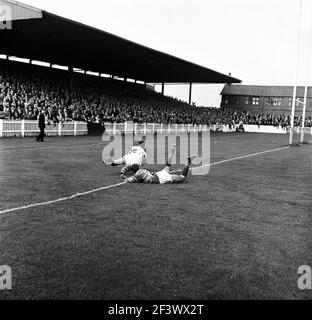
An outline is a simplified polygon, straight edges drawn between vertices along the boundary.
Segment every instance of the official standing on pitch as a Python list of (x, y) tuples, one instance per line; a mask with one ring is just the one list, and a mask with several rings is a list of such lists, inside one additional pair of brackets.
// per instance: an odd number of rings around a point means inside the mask
[(40, 132), (36, 140), (38, 141), (36, 142), (44, 142), (44, 138), (45, 134), (44, 129), (45, 131), (45, 116), (43, 108), (42, 110), (41, 108), (38, 117), (38, 124), (40, 131)]

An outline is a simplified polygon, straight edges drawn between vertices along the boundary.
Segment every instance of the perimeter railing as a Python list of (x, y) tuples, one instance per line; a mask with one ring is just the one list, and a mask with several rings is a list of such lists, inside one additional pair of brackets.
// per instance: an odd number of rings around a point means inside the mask
[[(22, 137), (33, 136), (37, 135), (40, 131), (38, 127), (38, 121), (26, 120), (6, 120), (0, 119), (0, 137)], [(71, 121), (71, 122), (58, 123), (54, 123), (46, 125), (45, 132), (47, 136), (70, 136), (87, 135), (88, 131), (86, 122)]]
[[(158, 132), (159, 133), (172, 133), (195, 132), (207, 132), (211, 131), (218, 132), (235, 132), (238, 125), (203, 125), (179, 124), (137, 123), (128, 122), (122, 123), (112, 123), (104, 122), (106, 132), (112, 134), (124, 133), (145, 134)], [(0, 119), (0, 137), (10, 137), (14, 136), (21, 137), (34, 136), (39, 133), (38, 122), (34, 120), (10, 120)], [(88, 126), (87, 122), (71, 121), (67, 122), (53, 123), (46, 125), (45, 132), (47, 136), (69, 136), (88, 135)], [(244, 125), (245, 132), (264, 133), (272, 133), (285, 134), (289, 132), (289, 128), (264, 125)], [(306, 128), (304, 132), (312, 134), (312, 128)], [(302, 129), (297, 128), (298, 132)]]
[(172, 133), (195, 132), (205, 132), (212, 131), (231, 132), (235, 132), (236, 128), (234, 126), (224, 125), (214, 125), (210, 126), (208, 125), (174, 124), (143, 123), (143, 124), (138, 123), (134, 123), (126, 122), (124, 123), (105, 123), (105, 129), (107, 133), (115, 134), (122, 133), (146, 134), (151, 133)]

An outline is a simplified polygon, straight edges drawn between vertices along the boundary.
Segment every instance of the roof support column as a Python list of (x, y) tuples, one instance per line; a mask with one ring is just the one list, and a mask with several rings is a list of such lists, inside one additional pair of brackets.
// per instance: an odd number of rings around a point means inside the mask
[(70, 91), (72, 90), (73, 86), (73, 67), (71, 66), (68, 67), (69, 77), (69, 87)]
[(189, 87), (189, 104), (191, 107), (192, 99), (192, 82), (190, 82)]
[(163, 96), (164, 94), (164, 83), (162, 83), (162, 87), (161, 92)]

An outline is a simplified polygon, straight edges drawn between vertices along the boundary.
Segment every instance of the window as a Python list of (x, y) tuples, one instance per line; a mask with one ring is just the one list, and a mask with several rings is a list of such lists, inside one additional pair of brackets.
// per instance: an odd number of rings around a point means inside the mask
[(273, 105), (276, 106), (280, 106), (282, 101), (282, 99), (280, 98), (274, 98), (273, 101)]
[(252, 100), (252, 105), (259, 105), (259, 97), (253, 97)]
[(249, 97), (245, 97), (245, 105), (249, 105)]
[(282, 98), (272, 97), (267, 97), (267, 105), (274, 106), (280, 106), (282, 102)]
[(288, 106), (291, 107), (292, 107), (292, 100), (294, 99), (290, 98), (288, 100)]
[(273, 102), (271, 97), (267, 97), (266, 100), (266, 104), (268, 105), (272, 105), (273, 103)]
[(225, 97), (224, 100), (224, 104), (228, 104), (229, 103), (228, 98), (229, 97)]

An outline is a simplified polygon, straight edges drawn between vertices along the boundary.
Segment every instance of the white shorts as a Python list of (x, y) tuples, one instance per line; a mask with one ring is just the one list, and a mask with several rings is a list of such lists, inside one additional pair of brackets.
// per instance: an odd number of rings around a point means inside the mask
[(170, 173), (168, 171), (170, 170), (165, 169), (156, 173), (159, 179), (159, 183), (161, 184), (165, 184), (172, 183), (172, 177)]

